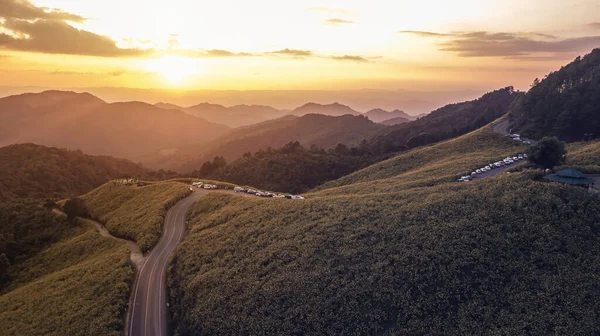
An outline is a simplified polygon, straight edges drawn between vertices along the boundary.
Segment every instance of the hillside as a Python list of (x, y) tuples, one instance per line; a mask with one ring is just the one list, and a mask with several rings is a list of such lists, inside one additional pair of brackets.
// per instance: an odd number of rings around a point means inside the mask
[(164, 109), (178, 110), (182, 110), (185, 108), (178, 105), (168, 103), (160, 102), (153, 105), (155, 106)]
[(586, 135), (591, 133), (593, 138), (600, 137), (600, 49), (596, 49), (583, 58), (579, 57), (569, 64), (556, 71), (549, 74), (541, 81), (535, 81), (532, 87), (522, 100), (511, 116), (514, 131), (534, 139), (538, 139), (544, 136), (556, 136), (565, 141), (581, 141)]
[(112, 181), (82, 196), (90, 216), (104, 224), (113, 236), (134, 240), (143, 252), (148, 251), (159, 241), (166, 212), (172, 205), (190, 193), (188, 185), (177, 182), (156, 182), (142, 187), (123, 185)]
[(432, 112), (414, 121), (392, 126), (370, 141), (374, 151), (385, 153), (409, 149), (456, 137), (477, 129), (500, 117), (511, 110), (515, 101), (520, 97), (521, 93), (514, 91), (511, 86), (485, 94), (476, 100), (447, 105)]
[(380, 122), (381, 124), (391, 126), (409, 122), (412, 120), (402, 117), (396, 117), (394, 118), (388, 119), (381, 122)]
[(523, 149), (486, 128), (454, 140), (414, 150), (357, 172), (352, 179), (332, 184), (321, 191), (308, 194), (306, 200), (298, 201), (246, 198), (214, 193), (200, 199), (191, 214), (190, 232), (178, 249), (168, 275), (173, 313), (177, 334), (211, 335), (268, 334), (422, 335), (541, 334), (594, 334), (600, 332), (597, 322), (599, 304), (600, 241), (600, 199), (588, 196), (578, 188), (536, 181), (537, 172), (505, 174), (469, 183), (455, 183), (451, 175)]
[(188, 158), (175, 170), (182, 172), (188, 172), (200, 168), (205, 161), (211, 160), (216, 156), (221, 156), (230, 161), (241, 157), (248, 152), (253, 153), (261, 149), (266, 151), (269, 147), (278, 148), (290, 142), (298, 141), (302, 145), (308, 148), (313, 145), (324, 148), (334, 147), (340, 143), (350, 146), (358, 144), (363, 140), (372, 137), (388, 127), (374, 123), (364, 117), (347, 115), (337, 117), (314, 114), (310, 114), (299, 117), (288, 116), (275, 120), (264, 122), (259, 124), (237, 129), (205, 146), (198, 146), (195, 155)]
[(134, 274), (129, 264), (129, 251), (126, 244), (113, 239), (101, 237), (91, 225), (78, 221), (72, 223), (44, 209), (35, 201), (0, 202), (0, 321), (3, 335), (120, 335), (123, 325), (125, 311)]
[(19, 197), (42, 198), (62, 198), (76, 196), (87, 192), (112, 179), (126, 177), (135, 177), (139, 178), (149, 176), (150, 172), (138, 165), (130, 161), (104, 156), (90, 156), (78, 151), (46, 147), (33, 144), (20, 144), (0, 148), (0, 200)]
[(320, 114), (330, 116), (341, 116), (349, 114), (352, 115), (360, 115), (360, 113), (354, 110), (348, 106), (337, 103), (327, 104), (326, 105), (314, 103), (308, 103), (301, 106), (293, 110), (290, 114), (301, 116), (308, 114)]
[(186, 112), (214, 123), (219, 124), (226, 125), (233, 128), (254, 124), (268, 120), (278, 118), (284, 115), (284, 113), (269, 106), (257, 105), (239, 105), (228, 107), (216, 104), (204, 103), (193, 106), (184, 109)]
[(396, 118), (402, 118), (407, 120), (407, 121), (415, 119), (415, 118), (408, 114), (403, 111), (397, 109), (392, 111), (386, 111), (382, 109), (373, 109), (363, 114), (371, 120), (377, 123), (383, 123), (384, 121)]
[(305, 192), (314, 187), (348, 174), (367, 166), (378, 159), (358, 147), (347, 148), (343, 144), (327, 151), (312, 145), (310, 149), (301, 146), (299, 142), (291, 142), (278, 149), (260, 150), (254, 153), (247, 153), (242, 157), (224, 166), (220, 165), (217, 159), (203, 164), (201, 168), (191, 173), (192, 176), (204, 179), (209, 178), (215, 180), (226, 181), (240, 185), (249, 185), (265, 190), (293, 193), (300, 193)]
[(108, 155), (133, 159), (166, 148), (209, 141), (227, 132), (227, 127), (217, 125), (177, 110), (166, 110), (145, 103), (133, 102), (108, 104), (87, 93), (48, 91), (37, 94), (27, 94), (0, 99), (0, 145), (31, 142), (43, 145), (82, 150), (87, 153), (97, 155)]

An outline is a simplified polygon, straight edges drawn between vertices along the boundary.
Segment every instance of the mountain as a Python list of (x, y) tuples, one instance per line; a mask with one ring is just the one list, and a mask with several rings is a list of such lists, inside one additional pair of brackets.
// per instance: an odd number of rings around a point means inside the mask
[(348, 174), (367, 166), (380, 159), (373, 156), (361, 146), (349, 148), (341, 143), (327, 151), (314, 145), (307, 149), (296, 141), (275, 149), (260, 150), (254, 153), (249, 152), (232, 162), (227, 164), (221, 157), (214, 158), (212, 162), (206, 162), (198, 169), (191, 173), (191, 176), (203, 179), (225, 181), (240, 185), (249, 185), (265, 190), (292, 193), (306, 192), (314, 187)]
[(409, 122), (412, 120), (402, 117), (396, 117), (394, 118), (388, 119), (381, 122), (379, 123), (386, 125), (391, 126)]
[(1, 129), (0, 146), (16, 143), (34, 142), (38, 144), (73, 149), (81, 149), (87, 153), (123, 157), (131, 159), (166, 148), (209, 141), (225, 133), (227, 128), (190, 115), (177, 110), (166, 110), (145, 103), (137, 102), (115, 103), (109, 104), (87, 93), (51, 91), (37, 94), (27, 94), (0, 99), (0, 125)]
[(200, 168), (205, 161), (211, 160), (216, 156), (220, 156), (229, 161), (236, 159), (248, 152), (253, 153), (261, 149), (265, 150), (270, 147), (278, 148), (290, 142), (297, 141), (308, 148), (313, 145), (324, 148), (331, 148), (340, 143), (348, 145), (356, 144), (377, 134), (388, 127), (377, 124), (362, 116), (344, 115), (337, 117), (318, 114), (309, 114), (301, 117), (289, 116), (237, 129), (222, 137), (213, 141), (202, 148), (198, 148), (195, 155), (185, 159), (185, 163), (177, 170), (183, 172), (188, 172)]
[(359, 171), (338, 182), (334, 182), (305, 195), (305, 200), (268, 199), (213, 193), (199, 199), (189, 215), (190, 231), (177, 249), (168, 272), (170, 303), (174, 318), (175, 333), (182, 335), (197, 333), (227, 335), (278, 334), (386, 335), (595, 334), (600, 332), (595, 312), (600, 308), (597, 274), (600, 270), (600, 199), (589, 195), (580, 188), (541, 181), (541, 173), (531, 170), (507, 173), (467, 183), (455, 183), (457, 176), (489, 162), (525, 150), (523, 146), (485, 127), (466, 135), (429, 146), (414, 149)]
[(183, 110), (184, 108), (180, 106), (173, 104), (160, 102), (153, 105), (155, 106), (164, 109), (170, 109)]
[(77, 151), (47, 147), (33, 144), (19, 144), (0, 148), (0, 200), (12, 198), (63, 198), (83, 194), (115, 178), (132, 177), (150, 177), (150, 172), (137, 164), (124, 159), (117, 159), (106, 156), (93, 156)]
[(320, 114), (330, 116), (354, 115), (360, 115), (360, 113), (345, 105), (340, 104), (336, 102), (331, 104), (325, 105), (314, 103), (308, 103), (297, 108), (292, 111), (291, 114), (301, 116), (308, 114)]
[(577, 57), (573, 62), (546, 76), (542, 81), (536, 80), (531, 88), (523, 98), (518, 107), (511, 115), (512, 126), (513, 132), (518, 132), (524, 136), (536, 139), (546, 136), (556, 136), (565, 141), (579, 141), (585, 138), (595, 138), (600, 137), (600, 49), (596, 49), (584, 57)]
[(416, 119), (403, 111), (397, 109), (390, 112), (386, 111), (382, 109), (373, 109), (363, 114), (371, 120), (377, 123), (381, 123), (384, 121), (389, 120), (395, 118), (403, 118), (407, 120), (411, 120)]
[(216, 104), (203, 103), (183, 109), (190, 114), (209, 120), (214, 123), (226, 125), (233, 128), (258, 123), (266, 120), (278, 118), (284, 115), (284, 113), (269, 106), (255, 105), (239, 105), (228, 107)]
[(425, 116), (413, 121), (389, 127), (377, 136), (370, 140), (370, 144), (375, 152), (387, 153), (393, 151), (400, 151), (433, 143), (458, 136), (479, 128), (507, 113), (513, 108), (513, 103), (523, 94), (515, 91), (511, 86), (485, 94), (476, 100), (447, 105), (432, 112)]

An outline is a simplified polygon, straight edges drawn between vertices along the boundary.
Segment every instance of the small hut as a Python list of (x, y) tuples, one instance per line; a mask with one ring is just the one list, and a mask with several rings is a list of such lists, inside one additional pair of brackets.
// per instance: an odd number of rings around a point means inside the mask
[(572, 185), (576, 185), (585, 187), (589, 187), (596, 183), (594, 179), (586, 177), (583, 173), (577, 170), (573, 169), (566, 169), (560, 171), (555, 174), (551, 174), (544, 177), (546, 179), (551, 181), (563, 183)]

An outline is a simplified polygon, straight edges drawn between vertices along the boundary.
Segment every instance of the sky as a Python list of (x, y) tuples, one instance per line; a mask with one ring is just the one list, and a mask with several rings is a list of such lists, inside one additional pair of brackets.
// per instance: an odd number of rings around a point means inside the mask
[(193, 0), (114, 0), (92, 1), (70, 0), (0, 0), (0, 86), (168, 88), (174, 90), (348, 90), (352, 89), (489, 90), (511, 85), (526, 90), (535, 77), (541, 77), (600, 45), (600, 0), (489, 0), (485, 1), (459, 0), (449, 1), (329, 0), (229, 0), (215, 1)]

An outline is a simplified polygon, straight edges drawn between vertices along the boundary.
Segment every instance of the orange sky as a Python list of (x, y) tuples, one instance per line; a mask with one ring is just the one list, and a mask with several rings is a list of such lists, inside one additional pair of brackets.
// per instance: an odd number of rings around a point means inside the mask
[(76, 1), (70, 0), (0, 0), (0, 86), (89, 87), (103, 86), (149, 88), (168, 88), (186, 90), (211, 89), (257, 90), (268, 89), (345, 89), (368, 88), (391, 89), (417, 87), (422, 90), (459, 87), (485, 90), (511, 85), (524, 90), (535, 77), (539, 77), (600, 45), (600, 2), (596, 0), (565, 1), (551, 0), (519, 1), (513, 0), (471, 1), (357, 1), (289, 1), (259, 0), (255, 1), (131, 0)]

